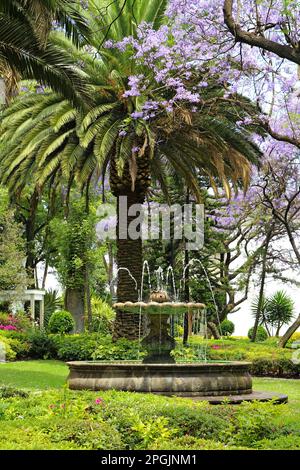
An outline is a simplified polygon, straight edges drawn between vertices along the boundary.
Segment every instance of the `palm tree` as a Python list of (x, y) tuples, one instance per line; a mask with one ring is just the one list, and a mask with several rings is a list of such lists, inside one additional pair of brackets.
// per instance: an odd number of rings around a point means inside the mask
[(6, 95), (7, 101), (14, 94), (19, 77), (33, 79), (52, 87), (55, 91), (61, 93), (73, 102), (79, 104), (80, 102), (78, 95), (87, 98), (85, 85), (79, 73), (74, 70), (74, 64), (67, 54), (61, 54), (51, 42), (49, 35), (53, 22), (59, 27), (63, 29), (65, 33), (76, 44), (88, 36), (89, 30), (85, 19), (75, 8), (72, 2), (65, 0), (2, 0), (0, 6), (0, 76), (4, 77), (6, 84)]
[(287, 325), (293, 320), (294, 316), (294, 303), (290, 296), (288, 296), (286, 292), (280, 290), (276, 292), (268, 299), (266, 307), (265, 318), (266, 323), (270, 325), (273, 328), (275, 328), (275, 336), (278, 337), (280, 333), (282, 326)]
[[(250, 162), (256, 162), (259, 155), (258, 149), (249, 139), (247, 132), (237, 128), (236, 121), (240, 119), (242, 111), (228, 105), (223, 98), (225, 89), (216, 86), (213, 77), (206, 91), (207, 105), (203, 104), (197, 112), (191, 112), (191, 105), (184, 103), (173, 112), (160, 114), (148, 121), (132, 118), (132, 113), (140, 108), (141, 104), (147, 97), (124, 97), (130, 75), (148, 72), (135, 64), (128, 54), (115, 50), (99, 49), (99, 45), (104, 38), (119, 40), (130, 33), (134, 34), (136, 25), (145, 20), (153, 20), (154, 27), (158, 27), (163, 20), (163, 13), (167, 2), (158, 0), (146, 1), (134, 11), (134, 2), (127, 2), (122, 15), (118, 16), (117, 2), (112, 2), (106, 17), (109, 27), (105, 29), (102, 20), (98, 18), (98, 28), (92, 25), (93, 31), (97, 31), (90, 40), (91, 55), (84, 49), (78, 50), (66, 39), (56, 35), (56, 46), (82, 64), (85, 73), (94, 90), (95, 106), (86, 113), (77, 110), (67, 101), (52, 93), (41, 95), (31, 95), (17, 99), (3, 114), (1, 128), (1, 168), (3, 179), (14, 191), (20, 190), (35, 173), (39, 189), (55, 174), (71, 183), (75, 180), (81, 187), (88, 186), (95, 174), (103, 175), (109, 170), (111, 190), (118, 200), (123, 196), (127, 197), (128, 205), (144, 202), (151, 184), (151, 178), (157, 180), (163, 190), (167, 190), (167, 174), (172, 169), (199, 199), (200, 193), (198, 183), (200, 174), (207, 175), (215, 186), (214, 178), (229, 190), (228, 180), (247, 184), (250, 173)], [(119, 267), (127, 267), (139, 283), (141, 279), (142, 265), (142, 241), (117, 238), (117, 262)], [(117, 311), (115, 336), (137, 337), (138, 321), (135, 316)], [(117, 293), (118, 301), (137, 300), (133, 282), (126, 273), (121, 271), (118, 278)], [(168, 92), (165, 88), (159, 91), (148, 90), (153, 98), (166, 99)]]

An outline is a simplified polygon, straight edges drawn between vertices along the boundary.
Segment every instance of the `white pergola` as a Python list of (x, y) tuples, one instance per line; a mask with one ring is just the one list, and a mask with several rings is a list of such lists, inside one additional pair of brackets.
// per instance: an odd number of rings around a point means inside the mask
[[(47, 291), (36, 289), (29, 289), (24, 291), (20, 297), (20, 301), (25, 302), (30, 301), (30, 311), (32, 323), (35, 323), (36, 313), (36, 302), (40, 302), (40, 310), (39, 325), (42, 330), (44, 323), (44, 297)], [(0, 301), (9, 301), (13, 303), (14, 301), (13, 296), (14, 298), (14, 291), (0, 291)]]

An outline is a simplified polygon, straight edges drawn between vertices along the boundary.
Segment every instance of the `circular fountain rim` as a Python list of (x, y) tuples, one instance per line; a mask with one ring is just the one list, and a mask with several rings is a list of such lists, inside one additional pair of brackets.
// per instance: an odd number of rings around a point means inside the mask
[(166, 368), (178, 368), (182, 367), (199, 368), (203, 369), (209, 367), (220, 367), (224, 368), (237, 367), (248, 367), (253, 364), (250, 362), (233, 361), (215, 362), (199, 362), (159, 363), (144, 363), (140, 361), (70, 361), (66, 363), (66, 364), (76, 368), (83, 368), (87, 366), (115, 366), (119, 367), (126, 368), (130, 366), (136, 367), (141, 369), (146, 368), (148, 369), (151, 368), (161, 369)]
[(128, 301), (124, 302), (117, 302), (113, 304), (113, 308), (134, 307), (143, 307), (141, 308), (158, 307), (163, 308), (168, 307), (179, 308), (183, 307), (188, 308), (195, 308), (202, 309), (206, 308), (206, 305), (202, 303), (192, 302), (157, 302), (153, 301), (145, 302), (141, 301), (135, 302)]

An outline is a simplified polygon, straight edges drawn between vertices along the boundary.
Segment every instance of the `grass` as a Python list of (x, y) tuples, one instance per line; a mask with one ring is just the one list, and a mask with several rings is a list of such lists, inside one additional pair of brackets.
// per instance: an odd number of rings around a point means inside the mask
[(29, 361), (22, 361), (0, 364), (0, 385), (9, 385), (18, 388), (34, 390), (56, 389), (61, 387), (65, 384), (68, 373), (68, 367), (63, 362), (52, 360), (33, 360)]

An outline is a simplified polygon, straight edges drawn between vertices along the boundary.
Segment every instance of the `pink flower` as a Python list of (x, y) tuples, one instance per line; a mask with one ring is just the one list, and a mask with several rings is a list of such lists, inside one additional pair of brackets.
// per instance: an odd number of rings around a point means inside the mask
[(13, 325), (0, 325), (0, 330), (7, 331), (15, 331), (18, 329)]
[(101, 398), (96, 398), (95, 403), (96, 404), (98, 405), (103, 403), (103, 399)]
[(221, 349), (221, 346), (217, 345), (212, 345), (212, 349), (217, 350), (217, 349)]

